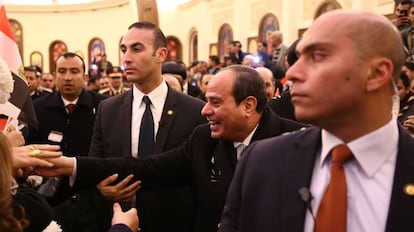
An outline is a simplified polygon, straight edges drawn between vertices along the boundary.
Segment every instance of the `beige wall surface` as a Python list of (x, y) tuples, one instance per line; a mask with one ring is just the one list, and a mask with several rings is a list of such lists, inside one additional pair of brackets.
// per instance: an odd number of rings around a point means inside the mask
[[(173, 9), (167, 9), (158, 3), (158, 11), (160, 26), (166, 35), (173, 35), (180, 39), (183, 46), (183, 61), (189, 64), (189, 48), (190, 32), (196, 30), (198, 34), (198, 59), (207, 60), (210, 51), (209, 45), (217, 42), (219, 29), (224, 23), (228, 23), (233, 29), (233, 38), (242, 42), (244, 51), (248, 47), (247, 42), (248, 38), (257, 36), (261, 18), (268, 13), (274, 14), (279, 22), (280, 29), (284, 34), (285, 44), (289, 44), (297, 38), (298, 30), (306, 28), (310, 26), (317, 10), (321, 5), (327, 2), (336, 2), (346, 9), (361, 9), (382, 14), (393, 14), (394, 0), (341, 0), (335, 1), (317, 0), (194, 0)], [(7, 14), (9, 18), (18, 20), (22, 24), (24, 44), (24, 64), (28, 66), (31, 52), (40, 51), (44, 57), (44, 69), (48, 71), (48, 50), (50, 43), (56, 40), (62, 40), (67, 44), (69, 52), (79, 50), (87, 57), (88, 42), (94, 37), (99, 37), (104, 41), (109, 60), (115, 65), (119, 65), (119, 51), (118, 44), (121, 37), (125, 32), (128, 26), (138, 18), (137, 14), (136, 0), (131, 0), (128, 4), (114, 7), (87, 11), (52, 13), (29, 13), (9, 11), (6, 4)]]
[(56, 40), (61, 40), (66, 43), (69, 52), (81, 51), (84, 55), (86, 61), (88, 58), (88, 45), (91, 39), (95, 37), (101, 38), (104, 42), (107, 55), (109, 60), (113, 61), (117, 66), (119, 58), (119, 41), (129, 25), (135, 20), (129, 4), (122, 7), (107, 9), (103, 9), (96, 11), (87, 11), (60, 13), (19, 13), (7, 12), (8, 18), (18, 20), (22, 26), (23, 30), (23, 47), (24, 53), (23, 61), (25, 65), (30, 65), (30, 54), (34, 51), (41, 51), (44, 60), (43, 64), (44, 70), (49, 70), (48, 50), (51, 43)]

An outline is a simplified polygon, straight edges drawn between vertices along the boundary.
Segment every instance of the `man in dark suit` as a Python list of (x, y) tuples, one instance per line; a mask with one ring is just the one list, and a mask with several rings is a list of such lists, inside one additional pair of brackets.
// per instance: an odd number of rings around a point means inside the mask
[[(45, 97), (36, 99), (33, 103), (38, 122), (38, 129), (30, 125), (28, 142), (33, 144), (40, 143), (47, 143), (60, 145), (63, 153), (69, 156), (87, 156), (92, 136), (93, 129), (93, 125), (95, 121), (95, 115), (98, 105), (105, 97), (96, 93), (84, 90), (85, 65), (83, 59), (74, 53), (65, 53), (57, 58), (56, 63), (56, 75), (58, 91), (51, 94)], [(74, 193), (68, 189), (70, 188), (65, 177), (59, 185), (55, 194), (47, 193), (49, 203), (54, 206), (61, 203)], [(67, 106), (73, 104), (72, 112), (69, 111)]]
[[(319, 17), (301, 40), (296, 49), (300, 59), (288, 70), (287, 76), (293, 83), (291, 91), (292, 100), (298, 120), (319, 126), (285, 136), (261, 141), (250, 146), (237, 168), (230, 188), (222, 218), (220, 231), (230, 232), (235, 231), (320, 231), (324, 227), (328, 227), (326, 231), (405, 231), (412, 226), (412, 213), (414, 209), (414, 158), (412, 154), (414, 142), (410, 135), (396, 122), (396, 115), (392, 115), (393, 97), (396, 93), (392, 82), (398, 77), (404, 59), (402, 42), (396, 29), (387, 18), (369, 13), (335, 10)], [(349, 149), (353, 156), (346, 161), (338, 161), (338, 146), (345, 150)], [(331, 222), (340, 218), (342, 220), (332, 226)]]
[[(140, 128), (145, 106), (142, 100), (146, 95), (150, 100), (154, 126), (154, 146), (150, 154), (161, 153), (182, 144), (188, 137), (196, 126), (207, 122), (200, 112), (205, 103), (195, 98), (179, 93), (168, 86), (162, 77), (161, 66), (167, 56), (166, 40), (161, 30), (153, 24), (139, 22), (131, 25), (121, 42), (122, 60), (127, 81), (134, 83), (132, 90), (110, 98), (102, 103), (98, 110), (89, 156), (102, 158), (111, 157), (130, 157), (141, 158), (146, 154), (140, 154), (139, 150)], [(141, 192), (136, 193), (136, 187), (126, 195), (122, 194), (124, 190), (120, 189), (113, 193), (101, 191), (107, 200), (106, 207), (111, 212), (112, 201), (130, 201), (131, 197), (135, 198), (143, 232), (151, 232), (166, 231), (172, 228), (180, 228), (180, 231), (190, 231), (194, 220), (195, 197), (191, 186), (179, 186), (175, 188)], [(108, 225), (110, 224), (110, 215), (101, 220)], [(100, 188), (110, 188), (110, 183), (100, 184)], [(99, 210), (105, 208), (105, 201), (99, 206)], [(179, 64), (175, 63), (176, 66), (181, 67)]]
[[(77, 174), (75, 186), (91, 186), (108, 176), (116, 172), (120, 176), (134, 174), (135, 178), (142, 180), (143, 190), (155, 188), (167, 188), (189, 184), (193, 185), (197, 198), (197, 205), (196, 220), (193, 231), (201, 232), (206, 231), (216, 231), (224, 204), (228, 188), (243, 147), (247, 146), (253, 141), (280, 135), (284, 133), (296, 130), (303, 126), (299, 123), (279, 117), (266, 107), (267, 102), (263, 80), (255, 70), (245, 66), (237, 65), (226, 68), (218, 72), (209, 82), (206, 96), (208, 101), (201, 112), (208, 120), (209, 124), (198, 126), (187, 141), (176, 149), (157, 155), (151, 155), (141, 160), (125, 159), (105, 159), (100, 162), (90, 158), (84, 159), (80, 156), (77, 165)], [(62, 157), (55, 162), (69, 161), (69, 167), (74, 164), (71, 158)], [(64, 167), (61, 163), (55, 163), (55, 168)], [(73, 169), (69, 168), (64, 174), (71, 174)], [(170, 228), (170, 231), (181, 231), (180, 228)], [(93, 166), (94, 173), (86, 171)], [(118, 186), (127, 185), (123, 181)], [(116, 177), (112, 176), (108, 179)]]

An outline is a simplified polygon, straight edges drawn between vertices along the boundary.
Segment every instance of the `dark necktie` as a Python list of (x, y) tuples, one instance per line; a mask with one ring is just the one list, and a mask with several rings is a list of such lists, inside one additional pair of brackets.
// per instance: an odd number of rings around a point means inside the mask
[(69, 104), (65, 107), (67, 108), (68, 115), (71, 115), (73, 113), (75, 106), (75, 104)]
[(150, 108), (151, 104), (151, 101), (148, 96), (144, 96), (143, 101), (146, 105), (146, 106), (142, 119), (140, 127), (139, 143), (138, 148), (138, 156), (142, 158), (147, 155), (153, 153), (154, 143), (154, 125), (153, 116)]
[(331, 154), (332, 163), (331, 164), (331, 174), (330, 181), (321, 202), (318, 210), (316, 219), (315, 232), (346, 232), (347, 218), (347, 187), (345, 174), (343, 164), (353, 156), (352, 153), (346, 145), (342, 144), (333, 148)]

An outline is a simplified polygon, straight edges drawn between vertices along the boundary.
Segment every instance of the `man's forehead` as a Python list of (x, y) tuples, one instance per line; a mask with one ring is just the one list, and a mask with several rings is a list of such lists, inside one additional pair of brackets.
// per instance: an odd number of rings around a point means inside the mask
[(148, 29), (134, 28), (129, 29), (127, 32), (123, 37), (121, 41), (121, 45), (128, 46), (134, 45), (138, 43), (142, 43), (145, 41), (152, 41), (154, 36), (153, 35), (153, 31)]

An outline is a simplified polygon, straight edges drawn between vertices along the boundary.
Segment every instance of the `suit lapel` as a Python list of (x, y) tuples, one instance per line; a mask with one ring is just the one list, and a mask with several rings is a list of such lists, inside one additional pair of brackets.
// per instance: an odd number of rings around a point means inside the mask
[(321, 146), (321, 132), (319, 128), (312, 128), (309, 129), (299, 137), (295, 139), (294, 146), (290, 153), (286, 157), (284, 168), (283, 176), (285, 176), (282, 183), (281, 193), (281, 204), (283, 205), (281, 208), (281, 219), (282, 227), (285, 231), (289, 228), (290, 231), (303, 231), (306, 212), (307, 208), (305, 203), (301, 198), (299, 191), (303, 186), (309, 189), (316, 155)]
[(133, 91), (132, 90), (127, 92), (122, 96), (121, 104), (119, 108), (119, 115), (118, 122), (120, 122), (120, 128), (116, 131), (120, 133), (119, 134), (121, 139), (122, 145), (122, 153), (120, 154), (131, 154), (131, 133), (132, 111)]
[(155, 145), (154, 150), (155, 153), (160, 153), (165, 149), (163, 149), (166, 141), (168, 137), (171, 127), (175, 118), (177, 107), (177, 95), (178, 93), (174, 91), (169, 87), (168, 86), (168, 91), (161, 118), (159, 125), (158, 131), (156, 137)]
[(237, 158), (236, 151), (232, 142), (220, 140), (217, 143), (214, 150), (214, 156), (217, 164), (231, 163), (232, 167), (234, 171), (237, 162)]
[[(414, 187), (414, 155), (413, 157), (414, 143), (412, 137), (404, 129), (400, 127), (399, 132), (400, 137), (399, 140), (398, 154), (397, 158), (391, 199), (388, 214), (386, 231), (390, 232), (395, 231), (404, 231), (411, 230), (412, 226), (414, 207), (414, 193), (412, 192)], [(407, 192), (411, 187), (411, 191)]]

